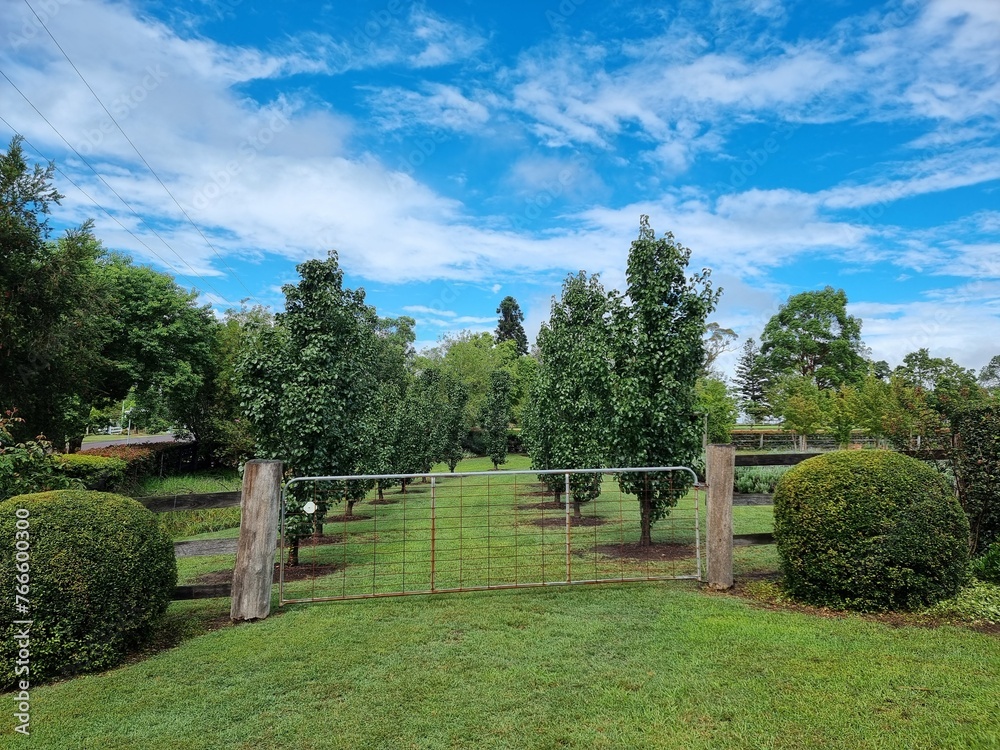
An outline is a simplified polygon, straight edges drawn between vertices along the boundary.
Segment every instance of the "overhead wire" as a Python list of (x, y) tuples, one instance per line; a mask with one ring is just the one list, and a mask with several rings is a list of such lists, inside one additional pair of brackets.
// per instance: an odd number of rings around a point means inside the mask
[(149, 171), (180, 211), (188, 222), (196, 231), (232, 276), (256, 302), (256, 297), (218, 251), (202, 230), (193, 220), (146, 159), (106, 106), (52, 33), (44, 21), (37, 13), (28, 0), (24, 0), (25, 5), (29, 8), (45, 31), (87, 88)]
[[(57, 172), (80, 192), (98, 208), (102, 210), (105, 214), (141, 245), (147, 249), (151, 255), (157, 259), (175, 275), (188, 278), (196, 278), (211, 288), (207, 281), (202, 276), (191, 276), (178, 270), (152, 248), (91, 195), (86, 190), (64, 171), (51, 159), (46, 156), (41, 150), (21, 134), (21, 139), (44, 160), (53, 164)], [(1, 114), (0, 121), (12, 132), (19, 135), (18, 131)], [(218, 290), (213, 289), (218, 295)]]
[(201, 279), (220, 299), (225, 300), (225, 295), (223, 295), (192, 267), (189, 262), (174, 249), (156, 230), (148, 221), (133, 208), (97, 170), (62, 134), (6, 74), (1, 68), (0, 74), (66, 145), (97, 177), (149, 230), (166, 247), (185, 265), (192, 271), (192, 277)]

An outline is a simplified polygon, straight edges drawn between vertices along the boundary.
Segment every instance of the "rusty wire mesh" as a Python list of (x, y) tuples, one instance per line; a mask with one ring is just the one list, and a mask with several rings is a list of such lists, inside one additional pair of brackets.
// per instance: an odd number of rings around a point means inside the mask
[[(287, 564), (289, 548), (285, 533), (290, 514), (283, 496), (281, 558), (279, 588), (281, 603), (303, 602), (569, 584), (701, 578), (700, 489), (696, 486), (681, 497), (669, 514), (652, 525), (651, 546), (640, 546), (640, 506), (637, 496), (622, 491), (617, 478), (621, 470), (604, 470), (593, 478), (600, 495), (583, 503), (566, 502), (570, 477), (586, 471), (561, 472), (546, 485), (539, 481), (539, 472), (523, 471), (411, 475), (403, 492), (402, 481), (384, 490), (381, 501), (374, 490), (347, 515), (345, 502), (331, 504), (320, 530), (299, 540), (297, 566)], [(296, 478), (300, 498), (320, 497), (347, 477), (307, 478)], [(681, 466), (627, 471), (644, 473), (644, 481), (672, 483)], [(561, 486), (559, 497), (552, 486)]]

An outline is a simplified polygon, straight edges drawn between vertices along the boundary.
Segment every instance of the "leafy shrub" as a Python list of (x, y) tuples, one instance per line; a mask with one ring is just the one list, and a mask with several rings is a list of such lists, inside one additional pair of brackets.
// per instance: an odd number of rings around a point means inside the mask
[(1000, 542), (994, 542), (981, 556), (973, 560), (972, 567), (973, 574), (978, 580), (995, 584), (1000, 585)]
[(749, 467), (736, 467), (734, 481), (734, 489), (736, 493), (751, 494), (772, 494), (778, 481), (787, 471), (789, 467), (773, 466), (753, 466)]
[(52, 457), (53, 445), (42, 436), (38, 436), (35, 440), (18, 443), (14, 443), (8, 428), (12, 423), (24, 421), (7, 411), (0, 419), (0, 501), (13, 496), (29, 493), (72, 488), (82, 488), (82, 482), (59, 471)]
[(30, 614), (15, 614), (13, 606), (0, 607), (0, 687), (13, 684), (16, 649), (14, 619), (30, 619), (31, 682), (105, 669), (118, 663), (129, 649), (142, 644), (151, 634), (151, 628), (167, 607), (178, 577), (172, 544), (159, 528), (154, 515), (130, 498), (107, 493), (68, 490), (17, 496), (0, 503), (0, 591), (15, 592), (16, 576), (28, 573)]
[(952, 428), (957, 437), (957, 445), (953, 452), (954, 465), (960, 502), (969, 518), (973, 553), (985, 548), (996, 540), (1000, 539), (1000, 403), (969, 408), (955, 415), (952, 421)]
[(980, 581), (974, 581), (971, 585), (964, 587), (955, 597), (938, 602), (926, 612), (936, 617), (944, 617), (970, 624), (978, 624), (995, 625), (1000, 624), (1000, 586)]
[(775, 536), (786, 588), (794, 598), (816, 605), (870, 611), (915, 609), (954, 595), (967, 579), (969, 559), (969, 523), (947, 483), (937, 471), (912, 458), (888, 451), (836, 451), (806, 460), (787, 472), (778, 482), (774, 498)]
[(125, 477), (122, 484), (122, 490), (134, 491), (141, 481), (147, 477), (155, 475), (160, 476), (177, 472), (190, 467), (190, 461), (186, 460), (196, 452), (197, 448), (194, 443), (176, 442), (166, 442), (141, 445), (114, 445), (85, 451), (87, 455), (117, 458), (126, 461)]
[(58, 454), (53, 456), (53, 460), (59, 471), (68, 476), (81, 480), (88, 488), (97, 489), (115, 489), (119, 487), (124, 479), (127, 467), (127, 463), (123, 459), (80, 453), (74, 454)]

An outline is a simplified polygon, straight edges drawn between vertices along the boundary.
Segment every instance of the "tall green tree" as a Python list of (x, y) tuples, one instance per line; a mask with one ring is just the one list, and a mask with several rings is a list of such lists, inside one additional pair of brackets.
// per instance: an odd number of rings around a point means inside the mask
[(717, 377), (703, 377), (698, 379), (696, 386), (697, 404), (697, 411), (705, 417), (707, 422), (707, 429), (706, 440), (711, 443), (729, 443), (731, 439), (731, 433), (736, 423), (738, 416), (737, 402), (726, 383)]
[(490, 388), (483, 406), (481, 420), (489, 457), (496, 469), (507, 460), (507, 436), (511, 420), (512, 398), (512, 378), (507, 370), (496, 370), (490, 376)]
[(734, 380), (739, 406), (753, 423), (759, 423), (770, 414), (771, 408), (766, 397), (770, 386), (769, 375), (766, 364), (754, 339), (750, 337), (744, 344), (741, 356), (736, 368)]
[(995, 355), (981, 370), (978, 377), (980, 385), (995, 396), (1000, 395), (1000, 355)]
[(524, 316), (518, 303), (514, 297), (506, 296), (501, 302), (496, 311), (499, 316), (498, 324), (495, 333), (495, 339), (498, 344), (506, 341), (513, 341), (517, 355), (522, 356), (528, 354), (528, 342), (523, 326)]
[[(343, 287), (343, 274), (335, 251), (325, 260), (310, 260), (298, 266), (299, 283), (284, 285), (285, 311), (276, 315), (274, 327), (262, 327), (250, 341), (238, 367), (239, 387), (245, 414), (255, 428), (261, 457), (283, 459), (292, 474), (303, 476), (369, 474), (375, 450), (378, 411), (376, 363), (378, 359), (378, 319), (374, 309), (366, 304), (364, 289), (353, 290)], [(345, 500), (348, 511), (375, 483), (354, 481), (300, 488), (291, 495), (286, 516), (291, 548), (289, 564), (298, 564), (298, 541), (310, 531), (321, 533), (323, 519), (331, 503)], [(317, 506), (311, 515), (302, 508), (309, 499)]]
[(904, 356), (902, 364), (893, 371), (895, 375), (909, 385), (927, 394), (928, 405), (948, 421), (959, 411), (973, 404), (984, 403), (989, 395), (979, 383), (974, 371), (960, 366), (950, 358), (932, 357), (925, 347)]
[(807, 450), (807, 436), (816, 432), (824, 423), (825, 416), (823, 398), (823, 393), (811, 378), (800, 374), (790, 373), (779, 378), (772, 389), (771, 398), (774, 404), (775, 412), (782, 420), (784, 427), (798, 435), (800, 450)]
[(100, 272), (115, 303), (117, 313), (108, 321), (110, 335), (104, 350), (108, 365), (106, 376), (109, 393), (119, 399), (135, 388), (137, 408), (161, 412), (166, 420), (180, 428), (189, 430), (200, 441), (211, 431), (211, 406), (221, 358), (218, 336), (220, 325), (207, 305), (198, 306), (196, 291), (185, 291), (168, 275), (145, 266), (137, 265), (127, 256), (112, 254), (100, 262)]
[(866, 355), (867, 350), (861, 339), (861, 320), (847, 313), (847, 297), (844, 291), (827, 286), (822, 290), (804, 292), (790, 297), (767, 323), (761, 336), (761, 354), (766, 362), (768, 371), (774, 375), (794, 373), (813, 380), (820, 389), (836, 387), (843, 383), (855, 383), (862, 379), (867, 371)]
[(722, 354), (734, 350), (738, 335), (731, 329), (722, 327), (718, 322), (710, 322), (706, 327), (705, 350), (705, 360), (702, 372), (703, 377), (713, 377), (717, 379), (721, 377), (720, 373), (714, 370), (715, 363)]
[[(692, 251), (676, 242), (671, 232), (658, 239), (644, 214), (640, 221), (639, 237), (631, 243), (626, 274), (628, 303), (617, 307), (613, 319), (613, 364), (612, 387), (615, 413), (611, 438), (618, 467), (691, 465), (701, 453), (701, 419), (697, 413), (696, 383), (704, 361), (704, 334), (707, 317), (714, 310), (721, 292), (712, 288), (708, 269), (688, 277), (686, 273)], [(691, 480), (686, 473), (676, 472), (662, 476), (619, 475), (621, 490), (638, 496), (641, 522), (640, 545), (650, 546), (652, 524), (669, 513), (689, 488)]]
[[(602, 286), (597, 275), (589, 277), (582, 271), (564, 280), (561, 299), (553, 300), (549, 322), (543, 325), (538, 338), (540, 364), (535, 398), (540, 401), (535, 410), (542, 420), (535, 427), (538, 437), (539, 457), (532, 455), (535, 468), (598, 468), (609, 465), (608, 429), (613, 419), (610, 364), (611, 354), (610, 338), (611, 314), (615, 303)], [(581, 516), (581, 504), (600, 496), (601, 474), (572, 474), (569, 480), (575, 516)], [(552, 475), (547, 483), (560, 494), (564, 487), (564, 477)]]

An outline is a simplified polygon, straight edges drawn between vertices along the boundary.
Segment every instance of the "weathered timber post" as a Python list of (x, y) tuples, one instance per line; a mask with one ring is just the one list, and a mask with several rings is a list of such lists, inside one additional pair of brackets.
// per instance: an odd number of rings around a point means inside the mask
[(240, 532), (232, 585), (231, 620), (236, 621), (263, 619), (269, 616), (279, 518), (279, 512), (283, 465), (279, 460), (250, 460), (245, 466), (242, 488)]
[(730, 589), (733, 585), (733, 533), (732, 512), (735, 460), (735, 446), (731, 444), (713, 444), (708, 446), (706, 453), (706, 481), (708, 485), (707, 531), (708, 583), (710, 588), (718, 590)]

